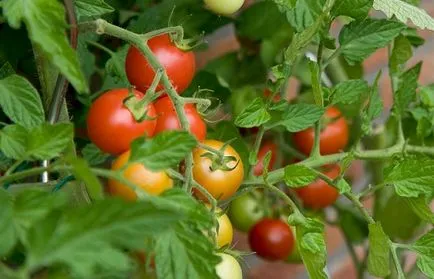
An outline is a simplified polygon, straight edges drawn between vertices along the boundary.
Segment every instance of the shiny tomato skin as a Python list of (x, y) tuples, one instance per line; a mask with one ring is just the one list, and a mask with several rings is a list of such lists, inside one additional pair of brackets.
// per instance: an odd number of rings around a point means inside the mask
[[(100, 96), (90, 107), (87, 119), (87, 130), (90, 140), (103, 151), (115, 155), (120, 154), (128, 150), (132, 141), (139, 137), (145, 136), (152, 137), (156, 126), (156, 112), (154, 107), (151, 103), (146, 107), (148, 117), (153, 119), (140, 122), (136, 121), (130, 111), (124, 106), (123, 102), (129, 93), (129, 89), (113, 89)], [(133, 90), (136, 97), (143, 98), (143, 94), (137, 90)]]
[(231, 221), (234, 227), (239, 230), (243, 232), (247, 232), (260, 220), (264, 218), (265, 212), (261, 206), (260, 201), (255, 198), (251, 193), (247, 193), (238, 197), (231, 202), (228, 214)]
[(259, 176), (263, 174), (264, 165), (264, 159), (266, 155), (269, 151), (271, 151), (271, 155), (270, 162), (268, 168), (270, 172), (273, 168), (277, 158), (277, 145), (271, 141), (267, 141), (262, 144), (262, 145), (259, 150), (258, 155), (258, 163), (255, 165), (254, 170), (254, 174), (255, 176)]
[(291, 253), (294, 248), (294, 237), (291, 229), (288, 224), (284, 223), (282, 220), (265, 218), (260, 221), (250, 230), (248, 238), (251, 249), (260, 257), (270, 261), (274, 261), (285, 260)]
[[(126, 179), (139, 187), (147, 193), (151, 195), (159, 195), (165, 191), (173, 187), (173, 180), (168, 176), (166, 172), (162, 171), (155, 172), (148, 169), (143, 165), (139, 163), (131, 163), (123, 172), (125, 179)], [(133, 201), (137, 199), (137, 194), (131, 188), (119, 181), (112, 179), (108, 180), (108, 188), (110, 195), (119, 196), (127, 200)], [(128, 162), (130, 154), (129, 150), (120, 156), (113, 162), (112, 169), (114, 171), (118, 170), (124, 167)]]
[[(157, 122), (155, 130), (155, 135), (168, 130), (177, 130), (181, 129), (179, 120), (176, 112), (172, 102), (168, 96), (158, 99), (154, 104), (157, 114)], [(206, 137), (207, 132), (207, 128), (205, 123), (198, 112), (193, 104), (187, 104), (184, 106), (184, 110), (190, 125), (190, 132), (196, 137), (198, 141), (203, 141)]]
[[(217, 245), (219, 248), (227, 246), (228, 248), (231, 244), (233, 239), (233, 227), (231, 222), (227, 214), (223, 214), (219, 216), (218, 215), (218, 220), (217, 241)], [(221, 209), (218, 209), (216, 213), (221, 214)]]
[[(180, 94), (189, 86), (195, 74), (196, 66), (194, 53), (190, 51), (185, 52), (178, 48), (176, 46), (171, 40), (169, 35), (165, 34), (151, 38), (148, 42), (149, 47), (161, 65), (165, 70), (170, 80), (176, 91)], [(126, 59), (126, 64), (125, 64), (127, 76), (131, 84), (135, 86), (140, 90), (144, 92), (150, 87), (155, 76), (155, 73), (148, 61), (136, 47), (130, 46)], [(164, 87), (161, 81), (157, 88), (157, 91), (163, 90)]]
[[(238, 162), (233, 161), (227, 164), (230, 167), (235, 167), (231, 170), (211, 170), (212, 163), (211, 159), (203, 157), (204, 154), (209, 152), (201, 148), (196, 148), (193, 152), (193, 159), (194, 163), (193, 168), (193, 176), (196, 182), (203, 186), (213, 197), (220, 200), (224, 200), (232, 196), (239, 188), (244, 178), (244, 172), (243, 163), (238, 153), (229, 144), (224, 151), (225, 156), (233, 156)], [(222, 147), (224, 143), (216, 140), (205, 140), (203, 144), (215, 149), (218, 150)], [(196, 190), (195, 191), (196, 195), (201, 199), (206, 201), (206, 198)]]
[[(320, 153), (324, 155), (337, 153), (345, 148), (348, 142), (349, 138), (349, 131), (347, 122), (344, 117), (341, 116), (341, 112), (335, 107), (329, 107), (326, 112), (326, 121), (330, 121), (322, 131), (320, 135)], [(296, 146), (303, 154), (309, 155), (313, 146), (314, 142), (314, 130), (312, 127), (305, 130), (295, 133), (293, 139)], [(334, 121), (332, 120), (338, 118)]]
[[(298, 196), (302, 201), (304, 206), (308, 207), (312, 209), (322, 209), (333, 204), (337, 199), (339, 197), (339, 193), (336, 189), (320, 179), (317, 180), (305, 187), (295, 189), (295, 191)], [(327, 175), (330, 179), (335, 179), (339, 176), (340, 170), (339, 166), (333, 165), (323, 174)]]
[(243, 278), (242, 274), (242, 270), (237, 260), (232, 256), (228, 254), (222, 253), (217, 254), (220, 256), (222, 260), (216, 267), (216, 271), (219, 279), (241, 279)]

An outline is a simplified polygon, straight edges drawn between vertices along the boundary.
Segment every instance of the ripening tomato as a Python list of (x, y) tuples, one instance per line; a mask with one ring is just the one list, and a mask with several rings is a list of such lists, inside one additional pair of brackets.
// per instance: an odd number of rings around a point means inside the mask
[(231, 221), (234, 227), (239, 230), (243, 232), (248, 232), (253, 225), (263, 218), (265, 213), (263, 209), (261, 208), (260, 203), (251, 193), (247, 193), (238, 197), (231, 202), (228, 214)]
[(271, 151), (271, 155), (270, 162), (268, 166), (268, 170), (271, 171), (273, 168), (276, 161), (277, 153), (277, 145), (271, 141), (267, 141), (262, 144), (262, 145), (259, 150), (258, 155), (258, 162), (254, 168), (254, 175), (259, 176), (263, 174), (264, 164), (264, 159), (267, 153)]
[[(157, 124), (155, 130), (155, 134), (158, 134), (164, 131), (171, 130), (176, 130), (180, 129), (180, 123), (176, 112), (172, 102), (170, 98), (167, 96), (157, 100), (154, 104), (157, 114)], [(186, 104), (184, 108), (185, 113), (190, 124), (190, 132), (196, 136), (197, 140), (202, 141), (206, 138), (206, 134), (207, 130), (205, 122), (203, 120), (193, 104)]]
[[(155, 172), (148, 169), (143, 165), (139, 163), (130, 163), (123, 172), (124, 178), (133, 183), (146, 192), (151, 195), (159, 195), (163, 192), (173, 187), (173, 180), (168, 176), (166, 172), (162, 171)], [(108, 190), (113, 195), (122, 197), (128, 200), (137, 200), (137, 194), (131, 188), (116, 180), (110, 179), (108, 182)], [(129, 161), (130, 151), (127, 151), (117, 158), (113, 163), (112, 170), (118, 170), (124, 167), (125, 164)]]
[[(147, 115), (150, 119), (139, 122), (135, 120), (128, 108), (124, 106), (123, 101), (129, 94), (129, 89), (115, 89), (108, 91), (98, 98), (91, 106), (88, 114), (87, 121), (88, 136), (92, 142), (105, 152), (116, 155), (120, 154), (128, 150), (132, 141), (141, 136), (153, 136), (156, 124), (156, 112), (153, 105), (149, 104), (146, 109)], [(132, 90), (137, 98), (143, 98), (143, 94), (140, 91)]]
[[(185, 52), (180, 49), (173, 43), (168, 35), (165, 34), (151, 38), (147, 43), (149, 47), (161, 65), (165, 70), (170, 80), (176, 91), (180, 94), (189, 86), (194, 76), (196, 67), (194, 54), (190, 51)], [(148, 61), (136, 47), (130, 46), (126, 59), (126, 73), (130, 83), (137, 87), (141, 91), (145, 92), (151, 85), (155, 76), (155, 73)], [(165, 89), (161, 81), (157, 88), (157, 91)]]
[(217, 242), (217, 246), (220, 248), (225, 246), (229, 246), (232, 242), (233, 238), (233, 229), (232, 224), (230, 220), (227, 215), (228, 214), (222, 214), (222, 210), (219, 208), (217, 208), (216, 213), (219, 215), (217, 220), (218, 220)]
[(214, 12), (218, 14), (226, 15), (230, 15), (236, 12), (243, 6), (244, 2), (244, 0), (204, 0), (205, 3), (208, 8)]
[[(349, 134), (347, 122), (344, 117), (341, 116), (341, 112), (335, 107), (330, 107), (326, 112), (325, 118), (323, 119), (325, 126), (322, 130), (320, 136), (320, 153), (324, 155), (337, 153), (345, 148), (348, 142)], [(314, 143), (314, 128), (309, 128), (305, 130), (295, 133), (293, 139), (294, 143), (300, 151), (309, 156)]]
[(222, 253), (217, 254), (220, 256), (222, 260), (216, 267), (216, 272), (219, 278), (220, 279), (242, 279), (242, 270), (237, 260), (232, 256), (228, 254)]
[[(233, 157), (237, 161), (231, 161), (226, 165), (232, 170), (212, 169), (212, 159), (202, 156), (210, 151), (200, 148), (196, 148), (193, 152), (193, 159), (194, 163), (193, 168), (193, 176), (196, 182), (203, 186), (214, 198), (222, 200), (229, 198), (237, 191), (243, 181), (244, 175), (243, 163), (238, 153), (229, 145), (224, 149), (224, 155)], [(217, 150), (221, 149), (224, 143), (216, 140), (205, 140), (203, 144)], [(207, 199), (195, 189), (195, 191), (196, 195), (205, 201)]]
[[(317, 179), (316, 181), (308, 185), (308, 186), (296, 189), (295, 190), (298, 196), (303, 202), (304, 206), (314, 209), (321, 209), (333, 204), (339, 196), (339, 193), (336, 189), (320, 179)], [(339, 176), (340, 170), (339, 165), (332, 165), (324, 174), (330, 178), (335, 179)]]
[(259, 256), (267, 260), (273, 261), (284, 260), (290, 255), (294, 247), (294, 237), (291, 229), (288, 224), (278, 219), (273, 219), (265, 218), (260, 221), (250, 230), (248, 238), (251, 249)]

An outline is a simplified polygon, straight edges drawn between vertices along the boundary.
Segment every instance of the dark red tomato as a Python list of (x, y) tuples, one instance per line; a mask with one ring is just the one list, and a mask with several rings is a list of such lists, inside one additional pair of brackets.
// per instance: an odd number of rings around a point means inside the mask
[[(158, 134), (164, 131), (171, 130), (176, 130), (180, 129), (180, 123), (176, 112), (172, 102), (167, 96), (157, 100), (154, 105), (156, 109), (157, 115), (157, 123), (155, 131), (155, 134)], [(197, 140), (202, 141), (206, 138), (206, 125), (193, 104), (186, 104), (184, 108), (186, 115), (190, 124), (190, 132), (196, 136)]]
[[(91, 105), (87, 119), (87, 123), (88, 135), (91, 141), (97, 145), (103, 151), (115, 155), (120, 154), (128, 150), (132, 141), (137, 138), (143, 136), (149, 137), (153, 136), (157, 120), (146, 120), (141, 122), (137, 122), (129, 110), (124, 106), (123, 102), (129, 93), (129, 89), (113, 89), (105, 93), (101, 96)], [(148, 118), (156, 118), (156, 113), (154, 105), (150, 104), (146, 107)], [(135, 97), (142, 98), (144, 96), (140, 91), (134, 90)]]
[(248, 238), (251, 249), (259, 256), (265, 259), (272, 261), (285, 260), (291, 253), (294, 247), (294, 237), (291, 229), (289, 225), (280, 220), (267, 218), (260, 221), (250, 230)]
[[(325, 126), (322, 130), (320, 136), (320, 151), (323, 155), (336, 153), (344, 149), (348, 143), (349, 135), (348, 126), (345, 118), (341, 116), (341, 112), (337, 108), (331, 107), (326, 111), (326, 116), (324, 120)], [(300, 151), (309, 156), (314, 143), (314, 128), (308, 128), (308, 129), (294, 134), (294, 143)]]
[(277, 153), (277, 145), (274, 143), (270, 141), (265, 141), (267, 142), (264, 142), (260, 149), (258, 153), (258, 162), (256, 166), (254, 168), (254, 175), (259, 176), (263, 174), (264, 165), (264, 159), (266, 154), (271, 151), (271, 157), (270, 162), (268, 168), (269, 171), (272, 170), (276, 161)]
[[(314, 209), (321, 209), (333, 204), (337, 200), (339, 193), (336, 189), (320, 179), (319, 179), (305, 187), (301, 188), (295, 190), (300, 199), (303, 201), (304, 206)], [(338, 165), (331, 165), (328, 170), (323, 173), (332, 179), (336, 179), (339, 175), (340, 169)]]
[[(190, 84), (194, 76), (196, 67), (194, 54), (191, 51), (185, 52), (177, 48), (175, 44), (171, 42), (169, 35), (165, 34), (153, 38), (148, 41), (148, 45), (166, 72), (174, 87), (178, 93), (182, 93)], [(126, 59), (126, 70), (127, 76), (131, 84), (135, 85), (138, 89), (144, 92), (150, 87), (155, 76), (155, 73), (148, 61), (136, 47), (132, 46), (129, 49)], [(161, 82), (156, 90), (162, 90), (164, 87)]]
[[(265, 89), (264, 92), (264, 97), (268, 98), (273, 94), (269, 89)], [(273, 98), (273, 102), (276, 103), (280, 101), (281, 99), (281, 98), (280, 94), (276, 94)]]

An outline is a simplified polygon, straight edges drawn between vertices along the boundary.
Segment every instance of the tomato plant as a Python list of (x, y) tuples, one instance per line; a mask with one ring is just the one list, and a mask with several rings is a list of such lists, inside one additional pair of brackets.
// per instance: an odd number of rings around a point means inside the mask
[[(129, 89), (115, 89), (107, 92), (102, 95), (92, 104), (88, 113), (87, 122), (87, 132), (89, 137), (99, 148), (105, 152), (113, 154), (119, 154), (128, 150), (131, 143), (134, 139), (143, 136), (152, 137), (156, 126), (156, 112), (153, 104), (148, 104), (145, 109), (148, 119), (141, 121), (137, 121), (128, 109), (124, 105), (124, 100), (129, 96)], [(143, 94), (138, 91), (133, 91), (136, 98), (143, 98)]]
[[(320, 137), (320, 148), (321, 154), (333, 154), (345, 149), (348, 142), (349, 138), (348, 124), (337, 108), (331, 107), (327, 109), (324, 121), (323, 119), (324, 126), (321, 130)], [(313, 127), (305, 130), (298, 132), (294, 134), (294, 143), (300, 151), (306, 154), (310, 153), (314, 144), (314, 132), (315, 134)]]
[[(163, 97), (156, 101), (154, 105), (157, 113), (157, 122), (155, 130), (155, 135), (165, 131), (170, 130), (177, 130), (181, 128), (178, 117), (171, 101), (169, 97)], [(199, 141), (203, 141), (206, 137), (206, 125), (200, 115), (197, 111), (193, 104), (186, 104), (184, 108), (185, 113), (187, 118), (190, 125), (190, 132), (196, 136)]]
[[(295, 190), (298, 196), (302, 201), (305, 206), (314, 209), (321, 209), (331, 205), (336, 201), (340, 193), (333, 187), (326, 182), (320, 179), (319, 179), (306, 186)], [(339, 176), (340, 172), (339, 166), (334, 165), (328, 168), (324, 174), (331, 179), (335, 179)]]
[(249, 232), (249, 243), (252, 250), (259, 256), (270, 261), (283, 260), (287, 258), (291, 253), (294, 247), (294, 238), (291, 230), (288, 224), (276, 219), (263, 219), (254, 225)]
[[(272, 261), (280, 261), (279, 276), (288, 277), (285, 264), (304, 263), (292, 276), (319, 279), (334, 277), (336, 251), (347, 251), (355, 269), (346, 277), (363, 278), (434, 278), (432, 205), (434, 194), (434, 93), (429, 64), (416, 61), (432, 50), (432, 33), (419, 34), (418, 29), (434, 29), (428, 1), (380, 0), (257, 1), (199, 0), (120, 1), (116, 0), (44, 0), (30, 1), (0, 0), (0, 49), (0, 278), (116, 278), (239, 279), (244, 275), (238, 261), (247, 261), (249, 276), (258, 277), (256, 256)], [(335, 249), (328, 250), (324, 231), (339, 232), (343, 239), (329, 236)], [(244, 251), (248, 243), (257, 256)], [(266, 262), (260, 267), (275, 268)]]

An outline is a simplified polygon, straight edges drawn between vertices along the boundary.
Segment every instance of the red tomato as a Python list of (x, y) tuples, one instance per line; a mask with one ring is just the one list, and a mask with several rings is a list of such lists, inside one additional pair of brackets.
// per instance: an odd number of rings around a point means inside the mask
[[(141, 122), (137, 122), (129, 110), (124, 106), (123, 102), (129, 93), (129, 89), (113, 89), (105, 93), (96, 100), (90, 108), (87, 119), (87, 123), (88, 135), (92, 142), (96, 144), (102, 151), (116, 155), (124, 152), (128, 150), (132, 141), (137, 138), (143, 136), (153, 137), (156, 124), (156, 120), (146, 120)], [(150, 104), (146, 107), (148, 118), (156, 118), (156, 113), (154, 105)], [(135, 97), (144, 98), (141, 92), (134, 90)]]
[(258, 153), (258, 162), (256, 166), (254, 168), (254, 173), (257, 177), (263, 174), (264, 165), (264, 159), (266, 154), (270, 151), (271, 151), (271, 157), (268, 169), (270, 172), (273, 168), (276, 160), (277, 152), (277, 145), (270, 141), (266, 141), (268, 142), (264, 142), (260, 149)]
[[(305, 187), (301, 188), (295, 190), (300, 199), (303, 201), (304, 206), (314, 209), (321, 209), (333, 204), (337, 200), (339, 193), (336, 189), (320, 179), (319, 179)], [(340, 170), (339, 165), (334, 165), (323, 174), (327, 175), (330, 179), (335, 179), (339, 176)]]
[[(180, 123), (174, 107), (172, 101), (168, 96), (161, 98), (154, 104), (156, 109), (157, 115), (157, 123), (155, 131), (155, 134), (158, 134), (164, 131), (171, 130), (176, 130), (180, 129)], [(206, 125), (197, 111), (193, 104), (186, 104), (184, 108), (187, 118), (190, 124), (190, 131), (199, 141), (203, 141), (206, 137)]]
[[(344, 117), (341, 117), (341, 112), (337, 108), (331, 107), (326, 111), (325, 124), (326, 122), (325, 128), (321, 131), (320, 138), (320, 151), (322, 155), (331, 154), (337, 153), (345, 148), (348, 142), (349, 136), (348, 126), (346, 121)], [(309, 128), (305, 130), (294, 134), (294, 143), (300, 151), (309, 156), (314, 143), (314, 128)]]
[[(270, 89), (265, 89), (264, 92), (264, 97), (268, 98), (274, 93), (269, 90)], [(280, 94), (276, 94), (273, 98), (273, 102), (276, 103), (280, 101), (281, 99), (281, 98)]]
[[(177, 48), (175, 44), (171, 42), (169, 35), (165, 34), (153, 38), (148, 41), (148, 45), (166, 72), (173, 86), (178, 93), (182, 93), (190, 84), (194, 76), (196, 67), (194, 54), (191, 51), (185, 52)], [(129, 81), (139, 89), (144, 92), (150, 87), (155, 76), (155, 73), (148, 61), (136, 47), (132, 46), (129, 49), (126, 59), (126, 71)], [(161, 82), (157, 88), (158, 91), (164, 89), (164, 87)]]
[(272, 261), (285, 260), (291, 253), (294, 247), (294, 237), (291, 229), (289, 225), (280, 220), (267, 218), (260, 221), (250, 230), (248, 238), (251, 249), (259, 256), (265, 259)]

